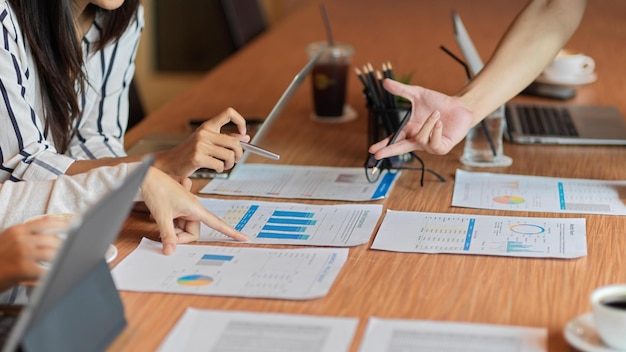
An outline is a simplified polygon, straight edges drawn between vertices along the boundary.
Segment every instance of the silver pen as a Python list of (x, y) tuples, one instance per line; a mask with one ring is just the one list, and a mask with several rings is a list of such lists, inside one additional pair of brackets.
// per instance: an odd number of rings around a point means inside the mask
[(252, 144), (244, 142), (240, 142), (244, 150), (250, 151), (252, 153), (271, 159), (275, 160), (279, 160), (280, 159), (280, 155)]

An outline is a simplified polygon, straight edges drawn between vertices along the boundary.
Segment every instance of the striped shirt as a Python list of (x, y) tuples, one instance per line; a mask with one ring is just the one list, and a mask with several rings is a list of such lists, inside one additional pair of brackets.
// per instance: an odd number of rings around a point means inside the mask
[(84, 68), (87, 79), (84, 92), (77, 95), (81, 112), (75, 122), (76, 134), (71, 141), (66, 154), (58, 154), (51, 135), (45, 136), (41, 89), (36, 66), (28, 45), (24, 39), (15, 14), (6, 0), (0, 0), (0, 100), (0, 182), (10, 181), (53, 179), (64, 173), (75, 160), (93, 159), (126, 156), (123, 141), (128, 119), (128, 90), (135, 71), (134, 61), (144, 24), (142, 7), (137, 11), (137, 16), (119, 40), (108, 44), (103, 50), (97, 51), (93, 49), (100, 36), (101, 14), (97, 15), (93, 24), (82, 41)]

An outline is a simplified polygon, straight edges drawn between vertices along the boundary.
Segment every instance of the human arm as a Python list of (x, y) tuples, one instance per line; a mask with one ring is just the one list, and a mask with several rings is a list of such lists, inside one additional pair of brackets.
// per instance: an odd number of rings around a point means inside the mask
[[(121, 164), (116, 166), (93, 169), (86, 173), (73, 176), (64, 175), (53, 181), (9, 182), (0, 185), (0, 228), (18, 224), (35, 215), (55, 213), (82, 213), (118, 184), (137, 165), (129, 164)], [(194, 195), (184, 185), (189, 179), (181, 179), (180, 183), (156, 168), (150, 168), (143, 182), (137, 200), (143, 200), (154, 218), (160, 230), (165, 252), (170, 254), (174, 249), (176, 243), (188, 243), (198, 239), (201, 222), (212, 228), (239, 241), (246, 241), (247, 237), (234, 229), (205, 209)]]
[(199, 238), (200, 230), (200, 222), (238, 241), (248, 241), (247, 237), (204, 208), (196, 197), (185, 189), (182, 185), (176, 182), (170, 177), (157, 169), (151, 167), (141, 187), (142, 198), (160, 229), (160, 234), (163, 245), (163, 254), (170, 254), (174, 252), (177, 243), (186, 243), (195, 241)]
[(68, 224), (64, 221), (51, 218), (43, 218), (26, 223), (12, 226), (0, 233), (0, 292), (13, 286), (17, 285), (20, 281), (34, 280), (38, 279), (45, 271), (39, 262), (50, 262), (60, 247), (61, 243), (61, 238), (49, 233), (65, 228)]
[[(243, 153), (240, 141), (248, 142), (250, 138), (246, 133), (246, 123), (244, 118), (232, 108), (229, 108), (205, 122), (191, 135), (179, 145), (173, 149), (154, 153), (155, 159), (154, 166), (159, 169), (171, 175), (183, 177), (187, 177), (199, 168), (204, 167), (214, 169), (220, 172), (231, 168), (241, 157)], [(144, 155), (135, 155), (113, 158), (105, 158), (90, 160), (77, 160), (68, 167), (66, 173), (70, 175), (82, 173), (101, 166), (113, 166), (121, 163), (136, 162), (142, 159)], [(221, 127), (232, 121), (238, 128), (239, 135), (228, 135), (220, 133)]]
[(580, 22), (586, 6), (586, 0), (531, 0), (515, 19), (501, 40), (491, 58), (480, 73), (467, 85), (456, 94), (451, 96), (418, 86), (409, 86), (388, 80), (384, 82), (385, 88), (393, 94), (402, 96), (411, 101), (412, 109), (411, 121), (402, 133), (398, 142), (386, 148), (386, 139), (371, 146), (370, 151), (378, 159), (400, 154), (413, 150), (422, 150), (434, 154), (446, 154), (465, 137), (470, 128), (480, 122), (483, 118), (517, 94), (532, 82), (549, 63), (574, 32)]

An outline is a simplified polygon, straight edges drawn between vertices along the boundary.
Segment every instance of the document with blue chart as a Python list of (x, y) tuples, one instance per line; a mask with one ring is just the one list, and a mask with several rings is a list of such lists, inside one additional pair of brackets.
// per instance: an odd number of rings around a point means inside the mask
[(138, 247), (125, 258), (113, 269), (112, 274), (118, 290), (205, 295), (248, 297), (252, 298), (309, 299), (326, 296), (348, 257), (348, 248), (309, 248), (287, 249), (259, 248), (239, 246), (218, 246), (182, 244), (177, 245), (175, 253), (166, 256), (162, 254), (162, 243), (143, 238)]
[(399, 173), (391, 173), (387, 172), (374, 183), (368, 181), (363, 167), (338, 167), (254, 164), (242, 164), (237, 166), (236, 172), (232, 172), (228, 179), (215, 179), (208, 183), (200, 192), (204, 194), (217, 194), (235, 196), (251, 196), (277, 198), (337, 200), (344, 201), (365, 201), (381, 199), (385, 198), (391, 189)]
[[(227, 200), (199, 198), (204, 207), (233, 227), (250, 237), (250, 243), (329, 246), (353, 246), (362, 244), (369, 241), (382, 214), (382, 204), (355, 204), (321, 205), (241, 200)], [(202, 224), (200, 241), (225, 241), (232, 242), (232, 239)]]
[(626, 215), (626, 181), (563, 178), (504, 174), (469, 172), (457, 169), (452, 202), (452, 206), (486, 209), (521, 211), (613, 215)]
[(428, 213), (388, 210), (372, 245), (372, 249), (402, 252), (431, 253), (447, 253), (546, 258), (575, 258), (587, 255), (586, 234), (586, 223), (584, 218), (539, 218), (473, 215), (444, 213)]

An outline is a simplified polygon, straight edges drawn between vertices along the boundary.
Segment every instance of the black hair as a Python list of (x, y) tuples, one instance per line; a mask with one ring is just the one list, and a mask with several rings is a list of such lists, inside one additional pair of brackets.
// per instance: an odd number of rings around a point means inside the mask
[[(76, 6), (73, 0), (9, 0), (12, 8), (17, 15), (17, 19), (25, 40), (29, 45), (39, 75), (44, 109), (45, 135), (51, 134), (58, 153), (65, 153), (72, 137), (74, 120), (81, 114), (76, 89), (84, 91), (86, 79), (83, 69), (83, 56), (80, 42), (77, 38), (75, 23), (71, 9)], [(140, 0), (125, 0), (121, 6), (114, 10), (104, 10), (90, 3), (85, 10), (95, 14), (102, 11), (101, 36), (94, 49), (100, 50), (110, 42), (119, 39), (136, 15)]]

